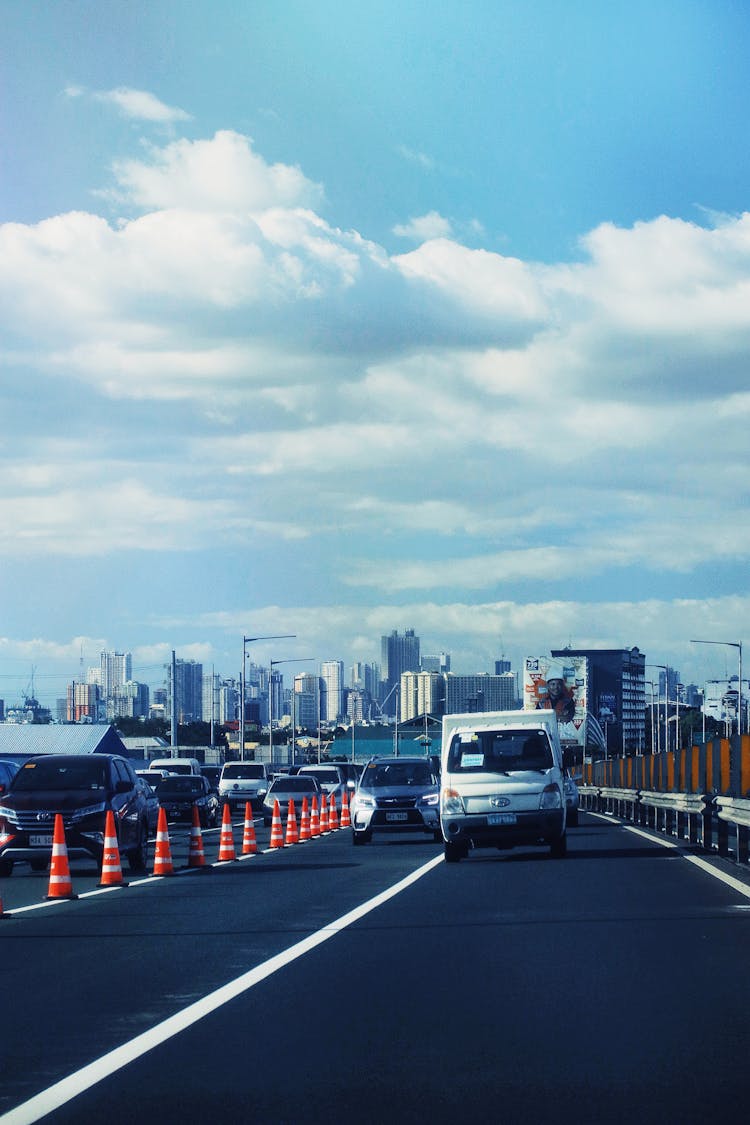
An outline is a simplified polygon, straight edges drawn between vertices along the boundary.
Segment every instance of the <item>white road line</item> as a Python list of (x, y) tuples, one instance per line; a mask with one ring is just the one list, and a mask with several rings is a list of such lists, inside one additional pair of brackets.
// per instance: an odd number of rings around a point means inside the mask
[(323, 928), (189, 1006), (126, 1043), (51, 1086), (0, 1117), (1, 1125), (31, 1125), (128, 1064), (176, 1035), (337, 934), (406, 889), (444, 861), (442, 853), (397, 883)]
[[(715, 867), (708, 861), (698, 856), (685, 852), (681, 852), (682, 858), (688, 861), (748, 899), (750, 899), (750, 887), (730, 874)], [(614, 821), (628, 831), (652, 842), (657, 843), (666, 848), (676, 850), (682, 847), (680, 842), (668, 839), (663, 839), (656, 835), (620, 821)], [(601, 814), (586, 811), (588, 815), (598, 816), (612, 824), (612, 819)]]

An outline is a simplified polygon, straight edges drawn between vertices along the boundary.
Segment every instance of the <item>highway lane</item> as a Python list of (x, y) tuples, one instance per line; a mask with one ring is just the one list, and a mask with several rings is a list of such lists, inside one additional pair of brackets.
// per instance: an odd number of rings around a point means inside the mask
[[(222, 1125), (251, 1120), (320, 1121), (341, 1114), (354, 1121), (412, 1120), (454, 1121), (475, 1112), (515, 1121), (693, 1121), (746, 1110), (749, 900), (669, 850), (606, 819), (582, 815), (582, 828), (571, 832), (569, 859), (554, 862), (542, 851), (478, 852), (461, 865), (438, 864), (401, 893), (48, 1116), (49, 1122), (205, 1121), (220, 1114)], [(328, 838), (200, 874), (159, 881), (11, 919), (1, 929), (4, 998), (20, 991), (10, 961), (23, 963), (23, 1005), (14, 1006), (14, 1035), (5, 1037), (1, 1108), (7, 1109), (317, 931), (439, 854), (435, 845), (416, 839), (381, 842), (354, 850), (345, 831)]]

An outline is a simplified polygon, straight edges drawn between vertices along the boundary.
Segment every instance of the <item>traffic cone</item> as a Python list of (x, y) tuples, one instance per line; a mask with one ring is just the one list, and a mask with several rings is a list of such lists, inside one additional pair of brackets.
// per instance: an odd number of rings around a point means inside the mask
[(252, 813), (252, 807), (250, 802), (246, 802), (243, 837), (242, 854), (244, 855), (257, 853), (257, 843)]
[(321, 794), (320, 815), (320, 834), (327, 834), (329, 830), (329, 825), (328, 804), (326, 794)]
[(174, 870), (171, 852), (171, 848), (167, 824), (166, 810), (160, 806), (157, 824), (157, 831), (156, 835), (153, 872), (153, 876), (168, 876), (174, 874)]
[(10, 913), (4, 911), (2, 898), (0, 895), (0, 920), (12, 917)]
[(274, 804), (270, 841), (269, 847), (273, 849), (284, 847), (284, 837), (281, 819), (280, 807), (277, 799)]
[(329, 827), (330, 831), (337, 831), (339, 826), (338, 819), (338, 813), (335, 794), (333, 792), (330, 796), (329, 809)]
[(320, 834), (320, 823), (319, 818), (317, 796), (314, 794), (312, 801), (311, 815), (310, 828), (311, 838), (317, 838)]
[(286, 830), (285, 845), (296, 844), (299, 840), (299, 836), (294, 799), (290, 797), (288, 806), (287, 823)]
[(350, 814), (349, 799), (347, 791), (345, 791), (342, 798), (342, 805), (340, 825), (342, 829), (351, 827), (351, 819)]
[(99, 886), (110, 886), (123, 885), (123, 878), (119, 848), (116, 831), (113, 810), (108, 810), (106, 814), (101, 877)]
[(228, 862), (236, 860), (236, 854), (234, 842), (230, 805), (227, 801), (224, 805), (218, 857), (218, 862)]
[(299, 838), (300, 842), (311, 840), (310, 816), (307, 796), (303, 797), (299, 833)]
[(193, 805), (188, 860), (188, 868), (201, 868), (205, 867), (205, 857), (203, 845), (199, 810), (197, 805)]
[(47, 899), (63, 898), (70, 899), (77, 899), (77, 895), (73, 894), (65, 836), (63, 818), (61, 813), (55, 814), (52, 853), (50, 867), (50, 874)]

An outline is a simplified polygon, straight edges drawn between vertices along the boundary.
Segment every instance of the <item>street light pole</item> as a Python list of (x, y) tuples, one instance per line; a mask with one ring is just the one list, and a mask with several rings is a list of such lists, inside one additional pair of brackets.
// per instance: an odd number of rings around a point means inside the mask
[(733, 642), (692, 639), (689, 643), (695, 643), (721, 645), (738, 649), (738, 656), (739, 668), (737, 725), (738, 736), (742, 736), (742, 712), (743, 708), (742, 701), (742, 642)]
[[(273, 758), (273, 670), (276, 665), (287, 663), (296, 663), (314, 659), (315, 658), (289, 658), (281, 660), (270, 660), (269, 686), (268, 690), (269, 700), (269, 765), (272, 764)], [(292, 698), (292, 724), (294, 721), (294, 698)]]
[(275, 639), (293, 639), (297, 635), (276, 635), (249, 637), (243, 636), (243, 649), (242, 664), (240, 678), (240, 705), (239, 728), (239, 744), (240, 760), (244, 760), (245, 742), (245, 675), (246, 645), (257, 641)]

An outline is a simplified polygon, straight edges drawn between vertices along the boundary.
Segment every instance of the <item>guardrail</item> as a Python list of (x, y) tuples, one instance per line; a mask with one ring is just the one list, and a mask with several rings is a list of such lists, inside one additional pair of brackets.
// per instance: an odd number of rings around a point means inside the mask
[(740, 738), (716, 740), (674, 752), (613, 759), (584, 766), (584, 777), (579, 787), (582, 808), (610, 814), (688, 841), (692, 844), (734, 859), (740, 865), (750, 861), (750, 736), (744, 735)]

